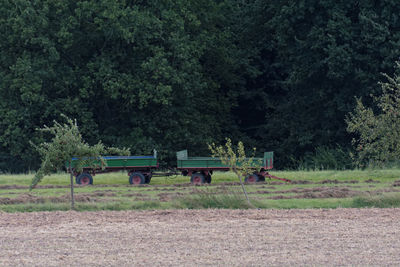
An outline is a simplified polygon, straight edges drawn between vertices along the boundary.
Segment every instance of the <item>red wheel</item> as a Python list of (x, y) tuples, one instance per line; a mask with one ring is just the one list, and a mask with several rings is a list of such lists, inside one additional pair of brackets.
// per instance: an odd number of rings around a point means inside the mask
[(79, 175), (78, 175), (76, 179), (77, 184), (86, 185), (93, 184), (93, 179), (91, 175), (87, 173), (83, 173)]
[(203, 184), (205, 182), (205, 178), (203, 174), (199, 173), (194, 173), (193, 175), (192, 173), (191, 179), (191, 183), (196, 184)]
[(85, 178), (84, 176), (81, 180), (81, 184), (84, 185), (88, 185), (90, 183), (90, 179), (89, 178), (85, 176)]
[(132, 184), (140, 184), (141, 182), (141, 177), (137, 175), (133, 176), (132, 177)]
[(251, 183), (255, 183), (259, 181), (259, 179), (258, 175), (254, 174), (250, 174), (252, 175), (248, 175), (245, 179), (245, 182)]
[(139, 184), (144, 184), (145, 182), (145, 178), (143, 174), (139, 172), (135, 172), (131, 174), (129, 180), (130, 184), (138, 185)]

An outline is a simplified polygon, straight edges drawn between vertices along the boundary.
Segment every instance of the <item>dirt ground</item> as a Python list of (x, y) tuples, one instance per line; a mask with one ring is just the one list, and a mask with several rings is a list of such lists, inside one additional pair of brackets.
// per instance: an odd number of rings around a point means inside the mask
[(171, 266), (203, 266), (207, 265), (230, 266), (313, 265), (385, 265), (400, 266), (400, 209), (335, 209), (333, 210), (200, 210), (93, 212), (53, 212), (0, 214), (0, 266)]

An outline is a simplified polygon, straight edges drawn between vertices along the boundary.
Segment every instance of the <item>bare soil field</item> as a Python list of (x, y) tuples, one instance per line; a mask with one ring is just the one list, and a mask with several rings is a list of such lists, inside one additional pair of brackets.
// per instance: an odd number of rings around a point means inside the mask
[(371, 265), (400, 266), (400, 209), (317, 209), (315, 210), (187, 210), (76, 212), (0, 213), (0, 266), (7, 266), (186, 266), (195, 266), (216, 265), (220, 266), (323, 265), (355, 265), (360, 266)]

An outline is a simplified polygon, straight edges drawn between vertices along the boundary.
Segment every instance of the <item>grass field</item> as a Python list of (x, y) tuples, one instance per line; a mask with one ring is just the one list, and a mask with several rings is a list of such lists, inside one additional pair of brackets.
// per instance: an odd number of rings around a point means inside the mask
[[(276, 176), (290, 179), (293, 183), (286, 183), (276, 180), (272, 180), (252, 185), (246, 185), (252, 205), (246, 203), (234, 173), (214, 173), (212, 184), (200, 186), (190, 185), (188, 177), (181, 176), (165, 177), (154, 177), (149, 185), (131, 186), (128, 182), (128, 176), (125, 172), (96, 175), (92, 186), (75, 186), (76, 210), (108, 210), (159, 209), (242, 208), (274, 208), (281, 209), (304, 208), (375, 207), (400, 207), (400, 169), (381, 170), (323, 171), (283, 171), (270, 173)], [(33, 175), (0, 175), (0, 211), (12, 212), (65, 210), (70, 209), (69, 184), (69, 174), (62, 173), (46, 177), (37, 188), (30, 192), (28, 188)]]

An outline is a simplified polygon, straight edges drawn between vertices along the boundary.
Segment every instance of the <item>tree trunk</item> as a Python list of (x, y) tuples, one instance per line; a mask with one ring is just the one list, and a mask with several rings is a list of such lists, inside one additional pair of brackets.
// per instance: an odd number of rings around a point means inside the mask
[(70, 170), (70, 180), (71, 196), (71, 209), (74, 210), (74, 192), (73, 177), (72, 164), (70, 161), (69, 172)]
[(244, 186), (244, 183), (243, 183), (241, 174), (234, 168), (234, 171), (238, 177), (243, 191), (247, 201), (250, 206), (252, 206), (252, 205), (248, 197), (248, 195)]

